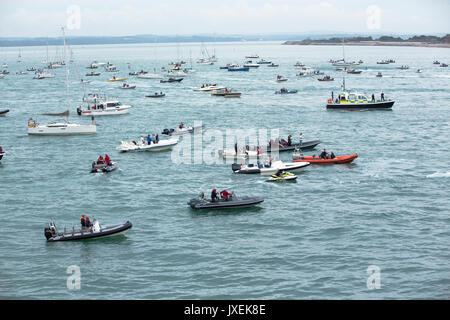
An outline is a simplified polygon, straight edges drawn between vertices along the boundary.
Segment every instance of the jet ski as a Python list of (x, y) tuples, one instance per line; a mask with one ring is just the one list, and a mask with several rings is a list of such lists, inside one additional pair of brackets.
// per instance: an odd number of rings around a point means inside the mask
[(192, 198), (187, 204), (193, 209), (197, 210), (204, 209), (229, 209), (242, 208), (254, 206), (263, 202), (265, 200), (261, 197), (237, 197), (233, 192), (231, 196), (227, 199), (222, 198), (214, 201), (205, 198), (203, 193), (200, 194), (200, 197), (196, 198)]
[(278, 182), (291, 181), (295, 181), (297, 178), (297, 176), (289, 172), (281, 171), (278, 172), (270, 177), (267, 181), (268, 182)]
[(87, 228), (83, 227), (80, 229), (74, 229), (74, 227), (68, 230), (64, 227), (64, 231), (58, 231), (56, 227), (54, 222), (50, 222), (48, 227), (44, 229), (44, 234), (48, 242), (77, 240), (90, 239), (122, 234), (132, 227), (132, 223), (128, 221), (122, 224), (104, 226), (99, 223), (97, 219), (93, 219), (92, 227)]
[(112, 162), (112, 160), (108, 166), (106, 163), (99, 164), (95, 163), (92, 167), (91, 169), (91, 173), (110, 172), (115, 170), (119, 167), (118, 166), (117, 162)]

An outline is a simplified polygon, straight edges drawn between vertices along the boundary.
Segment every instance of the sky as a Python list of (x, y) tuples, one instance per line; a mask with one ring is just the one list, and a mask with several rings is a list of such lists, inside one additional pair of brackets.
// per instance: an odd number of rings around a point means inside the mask
[(375, 0), (371, 1), (357, 0), (324, 0), (320, 1), (310, 0), (161, 0), (89, 0), (70, 1), (64, 0), (0, 0), (0, 37), (52, 37), (61, 35), (60, 27), (65, 25), (69, 36), (118, 36), (144, 34), (171, 35), (214, 34), (220, 35), (243, 34), (272, 34), (289, 33), (296, 34), (319, 33), (358, 33), (367, 34), (374, 33), (419, 34), (450, 33), (450, 0), (388, 0)]

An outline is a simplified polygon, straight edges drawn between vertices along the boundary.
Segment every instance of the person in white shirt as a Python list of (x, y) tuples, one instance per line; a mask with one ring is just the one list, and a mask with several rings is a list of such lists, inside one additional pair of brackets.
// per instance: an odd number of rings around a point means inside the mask
[(304, 136), (302, 132), (299, 134), (299, 146), (303, 145), (302, 144), (302, 140), (303, 142)]

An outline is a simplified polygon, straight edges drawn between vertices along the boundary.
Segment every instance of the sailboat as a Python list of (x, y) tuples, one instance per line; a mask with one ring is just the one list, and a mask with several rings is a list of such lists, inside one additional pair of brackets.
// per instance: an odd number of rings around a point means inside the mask
[(343, 59), (335, 61), (332, 61), (332, 65), (335, 66), (345, 66), (343, 67), (350, 66), (354, 66), (359, 65), (363, 62), (362, 61), (358, 62), (347, 62), (345, 59), (345, 48), (344, 37), (342, 40), (343, 58)]
[[(53, 136), (82, 135), (91, 134), (96, 134), (96, 126), (93, 116), (90, 124), (83, 124), (71, 123), (68, 121), (70, 104), (69, 97), (69, 88), (68, 69), (66, 64), (65, 68), (66, 72), (66, 101), (68, 108), (66, 112), (60, 113), (48, 113), (43, 115), (49, 116), (66, 117), (66, 121), (62, 122), (55, 122), (47, 124), (40, 124), (31, 118), (28, 121), (28, 135)], [(62, 29), (64, 41), (64, 50), (66, 46), (66, 41), (64, 29), (63, 27)]]

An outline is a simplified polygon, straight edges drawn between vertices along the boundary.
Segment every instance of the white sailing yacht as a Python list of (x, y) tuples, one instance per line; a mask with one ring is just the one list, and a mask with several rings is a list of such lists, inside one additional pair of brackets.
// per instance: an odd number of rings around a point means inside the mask
[(362, 64), (359, 62), (347, 62), (345, 59), (345, 48), (344, 39), (342, 39), (342, 45), (343, 55), (343, 59), (335, 61), (332, 61), (332, 65), (335, 66), (339, 66), (343, 67), (350, 66), (356, 66)]
[[(90, 124), (82, 124), (72, 123), (68, 122), (69, 110), (70, 106), (69, 95), (69, 88), (68, 69), (66, 64), (65, 68), (66, 72), (66, 102), (68, 107), (68, 111), (58, 114), (44, 114), (50, 116), (65, 116), (67, 121), (61, 122), (55, 122), (47, 124), (39, 124), (34, 120), (30, 118), (28, 122), (28, 135), (52, 136), (81, 135), (92, 134), (96, 134), (96, 125), (93, 117)], [(65, 34), (63, 26), (62, 29), (64, 40), (64, 50), (66, 46), (66, 41)]]

